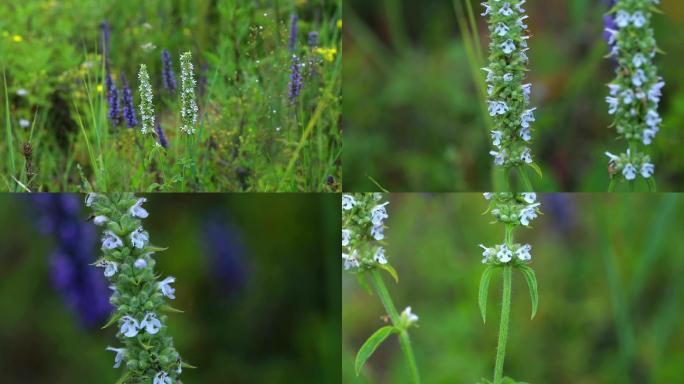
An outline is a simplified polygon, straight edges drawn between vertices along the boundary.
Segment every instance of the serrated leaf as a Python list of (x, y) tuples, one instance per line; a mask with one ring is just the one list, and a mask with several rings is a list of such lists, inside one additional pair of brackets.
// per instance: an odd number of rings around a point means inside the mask
[(482, 318), (484, 323), (486, 323), (486, 311), (488, 296), (488, 290), (493, 272), (496, 266), (489, 265), (483, 272), (480, 283), (479, 291), (478, 304), (480, 308)]
[(526, 265), (520, 265), (520, 269), (524, 276), (526, 281), (529, 289), (532, 306), (532, 311), (531, 318), (534, 318), (537, 312), (538, 306), (538, 290), (537, 281), (535, 273), (533, 269)]
[(105, 325), (101, 327), (101, 329), (105, 329), (112, 325), (113, 324), (121, 318), (121, 315), (116, 313), (114, 313)]
[(527, 165), (534, 170), (538, 175), (541, 178), (539, 179), (543, 179), (543, 175), (542, 171), (538, 165), (534, 163), (531, 163)]
[(394, 268), (388, 264), (378, 264), (378, 267), (384, 270), (390, 274), (397, 284), (399, 281), (398, 274)]
[(356, 375), (358, 376), (366, 361), (385, 340), (393, 333), (398, 332), (396, 328), (392, 326), (386, 326), (381, 328), (368, 338), (356, 355), (355, 364)]

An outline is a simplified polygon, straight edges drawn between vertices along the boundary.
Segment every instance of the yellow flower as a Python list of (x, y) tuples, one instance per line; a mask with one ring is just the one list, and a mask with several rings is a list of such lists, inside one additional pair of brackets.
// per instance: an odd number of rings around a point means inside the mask
[(17, 43), (21, 42), (23, 41), (23, 37), (20, 35), (15, 34), (12, 38), (13, 41)]
[(342, 29), (343, 23), (342, 19), (339, 19), (337, 22), (337, 27), (338, 29)]
[(98, 84), (96, 88), (96, 89), (98, 93), (102, 93), (103, 89), (103, 85), (102, 84)]
[(323, 48), (319, 47), (315, 49), (315, 53), (316, 53), (322, 56), (325, 61), (331, 62), (334, 60), (337, 53), (337, 48), (333, 47), (334, 48)]

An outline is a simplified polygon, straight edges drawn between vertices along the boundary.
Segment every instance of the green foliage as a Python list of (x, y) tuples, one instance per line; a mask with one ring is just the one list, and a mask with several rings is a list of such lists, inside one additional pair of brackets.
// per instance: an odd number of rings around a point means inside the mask
[(482, 273), (480, 284), (478, 299), (478, 304), (480, 309), (483, 322), (486, 322), (486, 312), (489, 286), (493, 272), (498, 266), (488, 265)]
[(522, 273), (527, 283), (529, 290), (531, 302), (532, 309), (531, 310), (531, 318), (533, 319), (537, 313), (538, 305), (538, 292), (537, 281), (535, 273), (533, 269), (526, 265), (519, 265), (518, 267)]
[(355, 366), (356, 374), (359, 375), (366, 361), (385, 340), (393, 333), (397, 333), (400, 331), (393, 326), (386, 326), (381, 328), (368, 338), (361, 347), (357, 353), (355, 361)]
[[(291, 0), (263, 4), (244, 0), (152, 1), (140, 2), (107, 0), (30, 1), (0, 3), (0, 13), (14, 15), (0, 23), (0, 68), (6, 70), (8, 98), (3, 97), (8, 108), (1, 112), (4, 136), (12, 134), (14, 140), (0, 142), (0, 152), (14, 155), (14, 161), (0, 163), (1, 189), (12, 191), (25, 188), (35, 191), (86, 191), (76, 168), (80, 167), (93, 190), (202, 191), (339, 191), (341, 187), (341, 0), (296, 2)], [(112, 126), (108, 120), (100, 24), (106, 18), (111, 26), (110, 67), (120, 91), (120, 73), (133, 81), (141, 63), (147, 66), (155, 96), (155, 111), (171, 146), (166, 150), (155, 148), (151, 139), (146, 141), (133, 129)], [(193, 51), (199, 110), (196, 138), (188, 141), (181, 137), (180, 95), (163, 90), (161, 83), (162, 65), (160, 55), (162, 49), (169, 49), (180, 86), (180, 52)], [(287, 97), (292, 52), (287, 51), (290, 13), (300, 14), (296, 53), (304, 64), (304, 88), (295, 105)], [(22, 148), (27, 142), (33, 146), (32, 168), (36, 176), (29, 178), (20, 162)], [(307, 46), (308, 32), (319, 32), (318, 48)], [(134, 91), (135, 113), (141, 97)], [(18, 123), (29, 121), (32, 131)], [(131, 82), (131, 88), (137, 90), (137, 81)]]

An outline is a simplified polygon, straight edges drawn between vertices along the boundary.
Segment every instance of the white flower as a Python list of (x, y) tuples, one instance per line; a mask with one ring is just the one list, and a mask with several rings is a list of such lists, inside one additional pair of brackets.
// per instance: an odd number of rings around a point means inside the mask
[(85, 202), (85, 203), (87, 207), (91, 207), (95, 200), (98, 196), (96, 193), (89, 193), (86, 195)]
[(111, 231), (108, 230), (103, 233), (102, 244), (102, 248), (105, 249), (114, 249), (124, 245), (121, 239), (115, 234)]
[(510, 16), (513, 14), (513, 10), (510, 8), (510, 4), (507, 2), (506, 1), (499, 11), (500, 14), (504, 16)]
[(609, 114), (611, 114), (611, 115), (616, 113), (619, 105), (619, 101), (616, 97), (612, 97), (608, 96), (607, 98), (606, 96), (606, 102), (608, 103), (609, 107)]
[(642, 69), (637, 69), (632, 77), (632, 84), (637, 87), (639, 87), (644, 83), (648, 80), (647, 79), (645, 73)]
[(536, 121), (534, 116), (533, 113), (536, 109), (537, 108), (533, 108), (531, 109), (525, 110), (521, 115), (521, 126), (524, 128), (530, 128), (530, 122), (532, 122)]
[(132, 216), (140, 218), (147, 218), (149, 214), (148, 213), (143, 207), (142, 209), (142, 204), (146, 202), (148, 200), (147, 199), (143, 197), (144, 198), (139, 198), (134, 205), (130, 207), (129, 212)]
[(483, 12), (481, 15), (481, 16), (485, 16), (489, 14), (490, 14), (491, 9), (490, 6), (486, 3), (481, 3), (485, 8), (484, 14)]
[(502, 136), (502, 132), (498, 130), (496, 130), (491, 132), (492, 142), (493, 140), (493, 145), (500, 147), (501, 143)]
[(536, 209), (540, 204), (541, 203), (537, 203), (535, 204), (531, 204), (527, 206), (520, 211), (520, 215), (519, 218), (522, 225), (527, 226), (529, 225), (530, 221), (538, 217), (536, 210)]
[(502, 244), (499, 249), (497, 253), (497, 257), (501, 263), (506, 263), (510, 261), (511, 261), (513, 252), (508, 248), (506, 244)]
[(523, 95), (526, 102), (529, 102), (531, 91), (531, 83), (527, 83), (522, 85)]
[(649, 127), (654, 128), (656, 128), (662, 121), (657, 111), (653, 109), (649, 109), (646, 116), (646, 123)]
[(342, 229), (342, 246), (348, 246), (350, 241), (351, 235), (352, 234), (351, 230), (346, 229)]
[(373, 259), (376, 263), (381, 264), (387, 264), (387, 260), (385, 256), (385, 251), (383, 247), (378, 247), (374, 254)]
[(627, 181), (628, 180), (634, 180), (636, 177), (636, 169), (633, 164), (629, 163), (624, 166), (624, 167), (622, 172)]
[(420, 319), (419, 318), (416, 314), (412, 313), (411, 307), (409, 306), (404, 309), (405, 310), (401, 313), (401, 317), (410, 325), (418, 321)]
[(108, 351), (116, 352), (114, 368), (119, 368), (123, 360), (123, 359), (126, 349), (120, 348), (114, 348), (109, 346), (105, 349)]
[(483, 255), (482, 263), (485, 264), (489, 261), (489, 259), (494, 253), (494, 249), (490, 248), (488, 248), (482, 244), (479, 244), (479, 245), (483, 250), (482, 257)]
[(371, 228), (371, 235), (374, 239), (379, 241), (384, 239), (384, 227), (381, 225), (377, 226), (375, 226)]
[(163, 295), (171, 299), (175, 299), (175, 289), (170, 286), (170, 284), (174, 283), (176, 279), (172, 276), (170, 276), (158, 283), (158, 287), (161, 291)]
[(529, 164), (533, 163), (532, 154), (531, 156), (531, 151), (529, 148), (525, 148), (521, 154), (520, 159), (526, 163)]
[(638, 28), (642, 28), (646, 23), (646, 18), (643, 13), (644, 12), (638, 11), (632, 15), (631, 20), (634, 26)]
[(609, 157), (609, 162), (613, 163), (617, 163), (620, 159), (619, 157), (609, 152), (605, 152), (605, 155)]
[(172, 384), (173, 382), (166, 372), (162, 371), (155, 375), (155, 376), (152, 384)]
[(659, 103), (662, 95), (662, 89), (665, 85), (664, 81), (660, 81), (658, 82), (652, 86), (648, 92), (648, 98), (655, 103)]
[(142, 249), (148, 241), (149, 237), (148, 233), (144, 231), (142, 227), (138, 227), (136, 230), (131, 233), (130, 238), (131, 243), (135, 248)]
[(522, 193), (523, 200), (527, 203), (530, 204), (532, 204), (536, 202), (537, 197), (536, 193), (532, 192), (528, 192), (530, 193)]
[(508, 40), (501, 44), (501, 47), (504, 53), (507, 55), (511, 54), (515, 49), (516, 48), (515, 44), (512, 40)]
[(130, 316), (125, 316), (121, 319), (122, 322), (120, 326), (120, 333), (127, 337), (135, 337), (138, 333), (139, 328), (140, 330), (140, 325), (138, 321), (134, 318)]
[(102, 215), (98, 215), (93, 219), (93, 223), (96, 225), (100, 226), (104, 224), (109, 220), (106, 216)]
[(647, 178), (651, 177), (654, 173), (655, 169), (654, 165), (650, 163), (644, 163), (641, 167), (640, 172), (642, 176), (642, 177)]
[(624, 10), (619, 10), (616, 14), (614, 21), (618, 27), (623, 28), (627, 26), (629, 24), (630, 20), (630, 14)]
[(23, 128), (28, 128), (31, 124), (29, 120), (25, 119), (20, 119), (19, 121), (19, 125)]
[(483, 195), (486, 200), (490, 200), (494, 197), (494, 193), (490, 192), (487, 192), (483, 193)]
[(373, 225), (378, 226), (382, 225), (384, 220), (384, 219), (388, 218), (388, 215), (385, 206), (390, 203), (389, 202), (385, 202), (385, 203), (375, 206), (371, 211), (371, 220), (373, 224)]
[(509, 111), (509, 107), (508, 106), (505, 102), (501, 101), (488, 101), (489, 107), (488, 106), (489, 115), (491, 116), (502, 115), (508, 112)]
[(646, 145), (650, 145), (657, 134), (658, 132), (658, 128), (654, 128), (656, 129), (644, 129), (642, 133), (642, 140), (645, 146)]
[(142, 269), (146, 267), (147, 265), (147, 261), (142, 258), (138, 258), (134, 263), (134, 267), (138, 269)]
[(159, 332), (162, 325), (156, 314), (152, 312), (148, 312), (140, 324), (140, 329), (145, 328), (146, 332), (153, 335)]
[(505, 162), (506, 153), (505, 149), (500, 150), (499, 152), (495, 151), (491, 151), (488, 153), (493, 156), (495, 160), (494, 159), (495, 164), (500, 166), (504, 164)]
[(356, 201), (352, 195), (347, 194), (343, 194), (342, 197), (342, 209), (345, 210), (350, 210), (356, 205)]
[(509, 30), (509, 27), (504, 24), (500, 22), (501, 23), (498, 23), (494, 30), (494, 33), (497, 35), (502, 37), (508, 34)]
[(630, 89), (626, 89), (628, 90), (623, 91), (621, 95), (623, 100), (624, 104), (631, 104), (634, 100), (634, 96), (635, 98), (634, 92)]
[(531, 256), (530, 252), (532, 247), (528, 244), (526, 244), (522, 246), (516, 251), (516, 256), (519, 260), (523, 261), (527, 261), (531, 260)]
[(16, 92), (17, 95), (21, 97), (24, 97), (28, 95), (28, 91), (27, 90), (22, 88), (23, 89), (18, 89)]
[(519, 132), (519, 135), (524, 141), (529, 142), (531, 139), (531, 132), (530, 128), (521, 128)]
[(105, 268), (104, 275), (107, 277), (112, 277), (118, 270), (118, 265), (116, 262), (106, 261), (104, 263)]
[(638, 53), (633, 56), (632, 63), (635, 67), (639, 68), (640, 67), (644, 64), (646, 63), (646, 59), (644, 55), (640, 53)]
[(507, 74), (504, 74), (503, 79), (504, 81), (509, 82), (513, 80), (513, 74), (509, 73), (505, 73)]
[(357, 254), (355, 250), (352, 254), (353, 255), (347, 255), (349, 254), (342, 253), (342, 258), (344, 262), (344, 269), (346, 270), (350, 270), (355, 269), (360, 267), (360, 264), (356, 256), (357, 256)]
[(621, 88), (622, 87), (618, 84), (608, 84), (608, 86), (610, 90), (610, 94), (611, 96), (615, 96), (620, 92)]

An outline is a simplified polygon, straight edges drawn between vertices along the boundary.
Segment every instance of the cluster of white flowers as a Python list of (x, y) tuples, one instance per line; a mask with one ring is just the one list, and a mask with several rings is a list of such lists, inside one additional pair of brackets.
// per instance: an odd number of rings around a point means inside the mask
[(605, 28), (609, 37), (610, 55), (617, 63), (616, 79), (608, 85), (610, 94), (606, 98), (609, 114), (614, 115), (614, 122), (619, 138), (626, 140), (630, 149), (618, 156), (608, 152), (611, 174), (619, 174), (629, 181), (634, 180), (639, 173), (645, 179), (652, 177), (655, 167), (648, 155), (638, 150), (640, 145), (649, 146), (659, 132), (662, 121), (657, 109), (662, 96), (662, 90), (665, 84), (657, 72), (657, 68), (652, 62), (656, 54), (657, 47), (653, 31), (650, 27), (651, 9), (659, 0), (618, 0), (610, 11), (615, 25)]
[(535, 121), (534, 112), (536, 108), (529, 108), (531, 84), (523, 82), (526, 75), (528, 59), (527, 53), (528, 47), (526, 31), (528, 27), (525, 21), (528, 17), (523, 6), (526, 0), (490, 0), (482, 4), (485, 8), (484, 16), (489, 16), (488, 22), (491, 40), (490, 47), (489, 66), (485, 67), (488, 99), (488, 111), (494, 122), (494, 129), (490, 132), (494, 149), (490, 152), (496, 165), (508, 168), (533, 163), (532, 153), (528, 145), (532, 139), (531, 130), (531, 123)]
[(528, 244), (523, 245), (519, 244), (508, 245), (506, 244), (495, 245), (494, 247), (487, 247), (482, 244), (478, 245), (483, 249), (482, 257), (483, 255), (482, 264), (504, 264), (512, 261), (513, 257), (522, 262), (526, 262), (531, 261), (531, 256), (530, 252), (532, 247)]
[(182, 103), (181, 114), (182, 122), (181, 131), (188, 135), (194, 134), (196, 129), (198, 110), (195, 94), (196, 81), (194, 77), (194, 67), (192, 61), (192, 56), (191, 52), (185, 52), (180, 56), (181, 70), (181, 105)]
[(537, 200), (537, 194), (532, 192), (515, 194), (513, 193), (494, 193), (488, 192), (483, 194), (486, 200), (492, 201), (495, 204), (491, 211), (495, 218), (503, 223), (529, 226), (531, 221), (538, 217), (540, 204)]
[(381, 202), (383, 195), (378, 193), (371, 194), (343, 194), (342, 199), (343, 222), (342, 235), (342, 245), (343, 249), (342, 256), (344, 270), (358, 270), (364, 268), (370, 268), (378, 264), (383, 265), (388, 263), (385, 254), (385, 250), (381, 242), (384, 238), (384, 223), (388, 216), (386, 208), (389, 202)]
[(153, 93), (149, 75), (145, 64), (141, 64), (138, 75), (139, 81), (139, 91), (141, 99), (140, 104), (140, 111), (142, 122), (141, 129), (141, 133), (145, 134), (154, 132), (155, 126), (155, 116), (153, 100)]
[(169, 276), (159, 282), (154, 272), (155, 261), (151, 256), (160, 249), (149, 245), (149, 235), (142, 227), (141, 220), (148, 217), (149, 213), (142, 205), (146, 202), (146, 198), (136, 198), (130, 194), (115, 194), (111, 196), (91, 193), (86, 196), (86, 205), (94, 210), (94, 224), (107, 228), (103, 231), (101, 246), (103, 257), (94, 264), (104, 269), (104, 274), (112, 284), (109, 288), (113, 291), (110, 301), (117, 309), (111, 320), (119, 323), (119, 339), (125, 344), (125, 348), (117, 348), (107, 347), (107, 351), (116, 352), (114, 367), (118, 368), (126, 360), (126, 368), (139, 378), (143, 377), (148, 378), (154, 376), (153, 384), (171, 384), (177, 381), (182, 369), (180, 357), (173, 347), (172, 339), (165, 335), (163, 322), (165, 317), (160, 314), (165, 305), (165, 299), (175, 299), (175, 289), (171, 286), (175, 281), (175, 277)]

